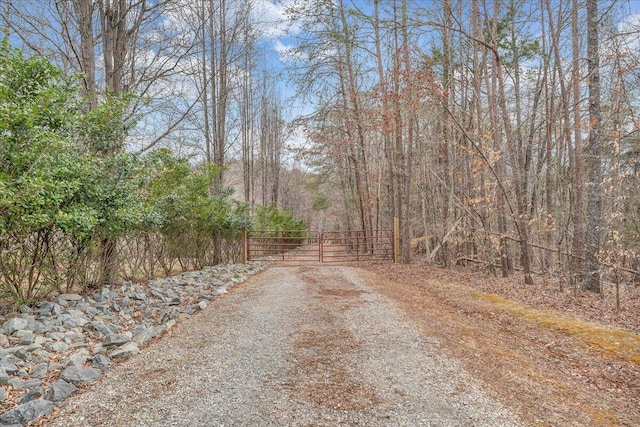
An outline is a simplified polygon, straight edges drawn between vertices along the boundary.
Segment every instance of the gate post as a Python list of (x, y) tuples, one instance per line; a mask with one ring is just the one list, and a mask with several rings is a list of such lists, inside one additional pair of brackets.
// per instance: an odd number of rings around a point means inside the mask
[(247, 263), (249, 257), (248, 250), (248, 245), (247, 230), (242, 228), (241, 233), (241, 259), (243, 264)]
[(393, 255), (394, 263), (400, 263), (400, 233), (399, 218), (394, 216), (393, 229)]
[(284, 236), (284, 232), (282, 229), (280, 232), (281, 247), (281, 251), (282, 261), (286, 260), (285, 259), (285, 251)]

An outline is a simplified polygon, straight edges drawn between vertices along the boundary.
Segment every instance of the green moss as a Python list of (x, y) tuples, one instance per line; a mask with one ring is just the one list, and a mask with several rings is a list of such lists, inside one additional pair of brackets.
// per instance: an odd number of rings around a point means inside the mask
[(624, 330), (610, 328), (591, 322), (567, 316), (559, 312), (532, 308), (504, 298), (498, 295), (479, 292), (472, 292), (473, 296), (479, 299), (490, 303), (496, 308), (509, 313), (514, 316), (541, 324), (549, 328), (578, 338), (585, 343), (606, 351), (626, 360), (640, 364), (640, 336)]

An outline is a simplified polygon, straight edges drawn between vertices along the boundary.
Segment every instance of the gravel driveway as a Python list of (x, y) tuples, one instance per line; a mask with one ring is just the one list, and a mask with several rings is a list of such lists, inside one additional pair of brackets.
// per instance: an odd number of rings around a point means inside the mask
[(338, 266), (313, 266), (295, 267), (273, 266), (213, 302), (202, 313), (179, 324), (171, 334), (143, 349), (142, 354), (116, 366), (88, 390), (74, 397), (47, 421), (48, 425), (59, 426), (445, 426), (522, 426), (511, 412), (484, 394), (482, 385), (461, 369), (460, 364), (440, 352), (438, 343), (404, 319), (398, 308), (386, 298), (374, 292), (367, 284), (379, 279), (372, 274), (355, 268)]

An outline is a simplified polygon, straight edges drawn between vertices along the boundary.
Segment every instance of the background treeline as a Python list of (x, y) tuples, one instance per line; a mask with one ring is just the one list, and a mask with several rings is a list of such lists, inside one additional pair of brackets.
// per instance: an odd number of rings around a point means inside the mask
[(600, 292), (603, 276), (615, 282), (636, 280), (640, 266), (639, 135), (640, 16), (629, 13), (629, 3), (599, 0), (450, 0), (419, 2), (405, 0), (333, 1), (312, 0), (291, 8), (291, 15), (305, 29), (288, 54), (297, 61), (300, 88), (316, 95), (317, 112), (308, 125), (315, 147), (308, 152), (324, 175), (341, 193), (341, 209), (332, 212), (347, 228), (389, 228), (392, 216), (400, 217), (403, 261), (410, 260), (416, 249), (431, 263), (476, 265), (506, 276), (519, 271), (530, 284), (534, 273), (549, 274), (591, 291)]
[[(39, 56), (24, 57), (20, 51), (10, 48), (5, 40), (0, 51), (0, 226), (0, 280), (2, 291), (20, 302), (27, 302), (53, 291), (62, 292), (74, 291), (104, 283), (106, 272), (115, 280), (148, 278), (224, 261), (238, 261), (240, 247), (238, 241), (240, 230), (252, 226), (248, 204), (231, 200), (229, 192), (211, 192), (210, 188), (220, 170), (216, 165), (194, 164), (164, 148), (151, 150), (143, 155), (130, 153), (118, 147), (134, 123), (124, 120), (130, 97), (106, 98), (89, 111), (84, 106), (87, 100), (79, 95), (78, 78), (65, 76), (61, 70)], [(303, 228), (304, 224), (292, 218), (289, 212), (271, 206), (258, 209), (258, 226)], [(110, 241), (116, 242), (110, 254), (104, 251)], [(217, 245), (222, 249), (219, 254), (213, 249)]]

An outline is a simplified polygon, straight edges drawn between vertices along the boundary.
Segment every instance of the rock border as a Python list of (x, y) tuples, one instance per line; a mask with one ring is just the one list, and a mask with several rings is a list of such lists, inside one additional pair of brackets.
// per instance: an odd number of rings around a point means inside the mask
[(169, 330), (179, 322), (206, 308), (212, 299), (264, 269), (268, 263), (250, 262), (245, 264), (228, 264), (212, 266), (196, 271), (185, 272), (175, 276), (151, 280), (143, 285), (126, 282), (114, 288), (103, 288), (91, 295), (63, 294), (50, 301), (41, 301), (35, 308), (21, 307), (20, 314), (5, 321), (0, 329), (0, 427), (20, 426), (50, 413), (81, 386), (94, 382), (115, 362), (137, 355), (145, 344)]

